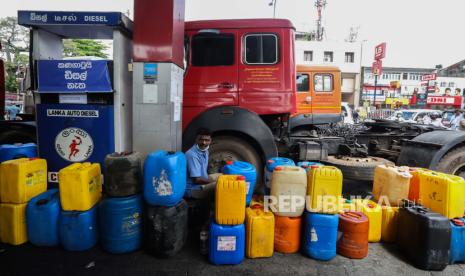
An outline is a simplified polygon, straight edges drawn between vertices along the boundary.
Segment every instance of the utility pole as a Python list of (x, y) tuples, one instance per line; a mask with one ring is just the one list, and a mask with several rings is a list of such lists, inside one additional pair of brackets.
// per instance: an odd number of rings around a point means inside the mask
[(316, 40), (318, 41), (322, 41), (324, 36), (324, 30), (325, 32), (322, 22), (322, 12), (325, 7), (326, 7), (327, 3), (327, 1), (325, 0), (316, 0), (315, 4), (315, 8), (316, 6), (318, 12), (317, 25), (317, 29)]
[(273, 18), (276, 18), (276, 10), (277, 0), (272, 0), (269, 4), (269, 6), (273, 6)]

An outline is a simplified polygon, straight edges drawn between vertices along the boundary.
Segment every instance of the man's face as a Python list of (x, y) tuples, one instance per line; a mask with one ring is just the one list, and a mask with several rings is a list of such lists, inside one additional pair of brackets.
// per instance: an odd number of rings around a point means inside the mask
[(211, 136), (207, 135), (199, 135), (197, 138), (197, 144), (200, 149), (203, 150), (207, 149), (211, 142), (212, 141)]

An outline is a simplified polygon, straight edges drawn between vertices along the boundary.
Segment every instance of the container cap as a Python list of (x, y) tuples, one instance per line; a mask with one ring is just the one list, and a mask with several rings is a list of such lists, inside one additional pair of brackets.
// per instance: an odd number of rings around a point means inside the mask
[(301, 165), (301, 167), (305, 169), (308, 168), (308, 165)]
[(460, 219), (459, 218), (455, 218), (451, 220), (452, 223), (457, 226), (464, 226), (464, 222)]
[(264, 207), (260, 204), (256, 203), (252, 205), (251, 208), (252, 209), (260, 209)]
[(29, 161), (40, 159), (37, 157), (33, 157), (28, 159), (31, 160)]
[(270, 164), (274, 163), (274, 161), (270, 159), (270, 160), (267, 161), (268, 164)]
[(239, 176), (235, 179), (240, 180), (245, 180), (246, 179), (245, 176)]
[(314, 169), (320, 167), (317, 165), (312, 165), (311, 168)]
[(282, 169), (283, 168), (279, 166), (274, 169), (276, 171), (281, 171)]
[(352, 200), (351, 199), (347, 199), (346, 198), (345, 203), (352, 203)]
[(233, 160), (227, 160), (226, 163), (226, 165), (233, 165)]
[(375, 208), (375, 205), (371, 203), (370, 203), (366, 205), (370, 208)]

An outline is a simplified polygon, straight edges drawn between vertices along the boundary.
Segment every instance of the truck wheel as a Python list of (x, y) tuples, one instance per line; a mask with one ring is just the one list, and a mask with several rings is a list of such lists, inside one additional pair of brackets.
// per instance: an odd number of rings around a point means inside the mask
[(334, 156), (329, 156), (327, 161), (323, 162), (337, 167), (342, 171), (342, 173), (344, 178), (355, 180), (368, 181), (372, 181), (374, 176), (374, 170), (377, 165), (385, 164), (388, 165), (394, 165), (394, 163), (388, 160), (382, 158), (374, 157), (361, 158), (351, 157), (346, 156), (344, 157), (338, 158)]
[(437, 170), (445, 173), (457, 175), (463, 177), (465, 177), (465, 147), (459, 147), (447, 153), (439, 162), (437, 166)]
[(257, 180), (254, 191), (260, 191), (262, 180), (263, 165), (260, 157), (256, 150), (246, 141), (237, 137), (227, 136), (218, 136), (213, 138), (212, 144), (210, 145), (209, 156), (209, 173), (216, 173), (221, 172), (221, 170), (227, 160), (238, 160), (247, 162), (255, 166), (257, 173)]

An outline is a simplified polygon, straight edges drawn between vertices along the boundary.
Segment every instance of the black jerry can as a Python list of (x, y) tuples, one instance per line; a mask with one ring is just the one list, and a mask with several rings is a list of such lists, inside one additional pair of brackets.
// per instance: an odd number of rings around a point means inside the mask
[(449, 220), (445, 217), (422, 206), (409, 203), (400, 208), (398, 216), (398, 221), (397, 244), (400, 251), (418, 268), (426, 270), (441, 270), (445, 269), (449, 262), (451, 235), (451, 228)]
[(144, 215), (144, 246), (148, 253), (161, 257), (170, 257), (176, 255), (183, 247), (186, 242), (188, 233), (188, 206), (185, 200), (181, 200), (177, 205), (169, 207), (161, 206), (151, 206), (146, 203), (146, 209)]
[(142, 190), (142, 157), (140, 153), (134, 152), (126, 153), (113, 153), (107, 155), (104, 161), (104, 184), (103, 186), (104, 194), (111, 197), (125, 197), (134, 195), (138, 193)]

